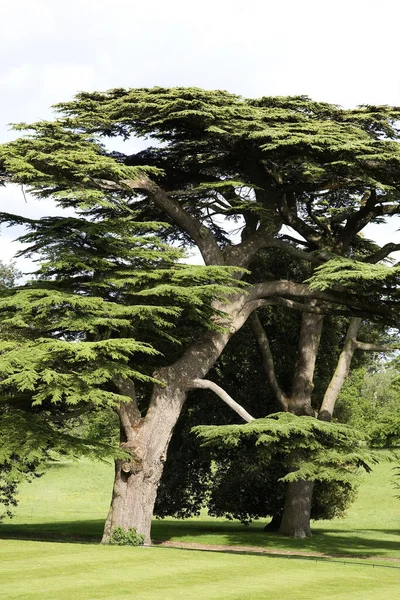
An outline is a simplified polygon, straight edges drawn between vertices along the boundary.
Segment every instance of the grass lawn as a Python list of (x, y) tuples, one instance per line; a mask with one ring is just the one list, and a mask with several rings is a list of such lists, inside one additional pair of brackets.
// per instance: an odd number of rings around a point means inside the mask
[(192, 600), (257, 600), (291, 598), (298, 600), (325, 600), (330, 597), (339, 600), (379, 600), (395, 597), (399, 587), (400, 570), (396, 569), (359, 565), (263, 556), (238, 555), (160, 548), (105, 547), (93, 545), (12, 540), (1, 540), (0, 545), (0, 597), (5, 600), (115, 600), (134, 598), (138, 600), (174, 600), (181, 598)]
[[(368, 556), (400, 558), (400, 503), (393, 488), (393, 467), (391, 463), (381, 462), (370, 475), (366, 475), (359, 491), (358, 497), (345, 518), (328, 521), (314, 522), (313, 527), (313, 538), (306, 540), (287, 539), (263, 532), (264, 522), (257, 522), (247, 528), (238, 523), (203, 516), (185, 521), (173, 519), (155, 520), (152, 531), (152, 539), (191, 542), (203, 544), (259, 546), (272, 549), (312, 551), (330, 554), (346, 554), (353, 557)], [(94, 542), (100, 537), (109, 502), (113, 475), (112, 465), (83, 461), (78, 463), (64, 463), (51, 466), (43, 477), (28, 485), (23, 486), (20, 497), (20, 503), (14, 519), (5, 521), (0, 527), (0, 537), (24, 537), (66, 539), (73, 537), (86, 538), (92, 536)]]
[[(102, 529), (109, 502), (113, 473), (111, 465), (83, 461), (75, 464), (66, 463), (51, 466), (43, 477), (21, 488), (20, 502), (15, 518), (0, 525), (0, 600), (88, 600), (105, 599), (165, 600), (183, 598), (190, 600), (251, 600), (292, 598), (296, 600), (317, 600), (331, 598), (338, 600), (378, 600), (395, 597), (400, 585), (400, 562), (390, 562), (390, 558), (400, 558), (400, 501), (396, 499), (391, 482), (393, 475), (391, 463), (382, 463), (365, 479), (356, 502), (345, 519), (314, 523), (314, 537), (309, 540), (290, 540), (262, 532), (264, 523), (256, 523), (247, 528), (235, 523), (203, 516), (185, 521), (170, 519), (154, 522), (153, 539), (195, 542), (203, 544), (253, 545), (280, 550), (306, 550), (337, 554), (347, 554), (349, 558), (337, 560), (221, 553), (154, 547), (149, 548), (105, 547), (97, 545)], [(384, 557), (386, 561), (363, 561), (359, 556)]]

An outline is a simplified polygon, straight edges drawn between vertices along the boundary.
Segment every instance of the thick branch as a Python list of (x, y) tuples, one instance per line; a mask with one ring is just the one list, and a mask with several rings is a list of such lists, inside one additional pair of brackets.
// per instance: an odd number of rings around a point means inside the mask
[(227, 248), (223, 251), (226, 265), (233, 265), (243, 267), (247, 267), (249, 263), (258, 251), (264, 248), (276, 248), (297, 259), (303, 260), (317, 264), (322, 264), (326, 259), (322, 255), (304, 251), (292, 244), (285, 242), (283, 238), (277, 238), (270, 236), (266, 230), (262, 229), (258, 229), (255, 233), (251, 235), (239, 244), (225, 247)]
[(360, 311), (364, 314), (368, 313), (371, 315), (383, 316), (387, 318), (393, 318), (393, 314), (391, 308), (384, 305), (378, 306), (374, 303), (368, 303), (357, 298), (356, 296), (336, 291), (322, 291), (311, 289), (306, 284), (293, 282), (288, 280), (275, 280), (252, 285), (248, 292), (249, 301), (257, 298), (280, 297), (294, 297), (314, 299), (349, 307), (349, 309), (353, 309)]
[(320, 305), (312, 305), (308, 303), (297, 302), (287, 298), (281, 298), (269, 298), (264, 300), (262, 306), (280, 306), (303, 313), (309, 313), (314, 314), (340, 316), (352, 318), (353, 317), (358, 317), (367, 319), (371, 319), (371, 313), (358, 309), (344, 308), (342, 309), (334, 307), (330, 304), (324, 303)]
[(210, 389), (216, 394), (233, 410), (244, 420), (249, 423), (255, 419), (239, 404), (225, 391), (219, 386), (215, 383), (209, 380), (201, 379), (197, 379), (192, 382), (191, 389)]
[(296, 201), (295, 196), (292, 192), (288, 192), (281, 195), (278, 200), (279, 207), (279, 211), (283, 219), (285, 224), (291, 227), (303, 237), (309, 244), (315, 248), (319, 248), (321, 245), (321, 236), (303, 220), (298, 215), (296, 209)]
[(267, 304), (270, 305), (282, 306), (290, 309), (299, 311), (300, 312), (304, 312), (323, 315), (332, 313), (332, 308), (330, 307), (323, 308), (322, 306), (316, 306), (295, 301), (290, 299), (284, 298), (271, 298), (266, 301)]
[(377, 215), (377, 208), (376, 206), (379, 200), (375, 189), (370, 190), (366, 190), (362, 200), (362, 205), (358, 211), (354, 212), (348, 217), (345, 225), (340, 233), (336, 247), (337, 250), (341, 253), (347, 250), (354, 236), (366, 226)]
[(336, 369), (326, 391), (320, 408), (319, 415), (319, 420), (331, 421), (337, 398), (349, 373), (352, 358), (356, 347), (355, 343), (361, 324), (361, 318), (351, 318), (342, 351), (340, 355)]
[(120, 403), (116, 410), (117, 410), (120, 419), (120, 423), (127, 442), (131, 441), (133, 435), (132, 428), (136, 426), (140, 423), (142, 417), (137, 404), (135, 385), (133, 381), (120, 377), (114, 378), (114, 383), (121, 394), (130, 398), (130, 401)]
[(270, 385), (273, 390), (278, 401), (284, 410), (287, 411), (288, 407), (288, 399), (281, 389), (277, 380), (273, 356), (271, 350), (268, 338), (256, 311), (254, 311), (250, 317), (250, 323), (258, 343), (262, 359), (263, 367)]
[(366, 259), (365, 258), (365, 262), (375, 264), (386, 258), (393, 252), (400, 250), (400, 244), (388, 243), (382, 247), (377, 251)]
[(104, 189), (129, 189), (141, 192), (146, 192), (157, 207), (161, 209), (184, 231), (191, 237), (198, 247), (207, 265), (224, 265), (221, 251), (212, 232), (205, 226), (186, 211), (178, 202), (173, 199), (159, 186), (144, 175), (134, 180), (124, 180), (120, 183), (116, 183), (111, 181), (97, 180), (97, 184)]
[[(289, 411), (298, 414), (313, 414), (311, 406), (311, 396), (314, 385), (313, 383), (315, 366), (322, 330), (324, 316), (304, 313), (302, 317), (301, 329), (300, 330), (291, 396), (289, 402)], [(314, 304), (315, 300), (310, 302)]]

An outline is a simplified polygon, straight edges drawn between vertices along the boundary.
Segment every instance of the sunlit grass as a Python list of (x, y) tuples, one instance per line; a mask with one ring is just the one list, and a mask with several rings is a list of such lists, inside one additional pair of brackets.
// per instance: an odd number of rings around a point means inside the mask
[[(154, 520), (152, 536), (156, 540), (169, 540), (202, 544), (255, 546), (278, 550), (307, 551), (338, 555), (389, 557), (400, 558), (400, 502), (393, 487), (393, 464), (382, 461), (371, 474), (365, 476), (356, 501), (345, 518), (313, 523), (313, 538), (306, 540), (294, 540), (263, 532), (264, 522), (256, 522), (248, 528), (239, 523), (210, 518), (205, 514), (198, 518), (183, 521), (174, 519)], [(14, 519), (5, 521), (0, 527), (0, 537), (12, 537), (91, 540), (95, 543), (100, 538), (109, 503), (113, 476), (113, 465), (86, 461), (51, 466), (43, 477), (31, 484), (23, 486), (19, 505)]]
[(381, 600), (385, 598), (396, 598), (400, 570), (381, 567), (280, 558), (156, 548), (138, 548), (12, 540), (0, 540), (1, 559), (0, 564), (0, 597), (9, 600), (116, 600), (132, 598), (140, 600), (174, 600), (178, 598), (193, 600), (257, 600), (291, 598), (298, 600), (325, 600), (330, 597), (339, 600)]

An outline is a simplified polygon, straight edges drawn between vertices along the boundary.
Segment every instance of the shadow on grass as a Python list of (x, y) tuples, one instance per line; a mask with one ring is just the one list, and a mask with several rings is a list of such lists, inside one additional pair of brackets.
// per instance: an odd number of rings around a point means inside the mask
[[(253, 524), (249, 527), (245, 527), (237, 523), (218, 521), (214, 522), (197, 520), (188, 521), (166, 520), (154, 522), (152, 533), (153, 539), (163, 541), (172, 539), (176, 541), (190, 541), (201, 544), (207, 544), (255, 546), (273, 550), (318, 552), (332, 555), (361, 556), (395, 556), (400, 557), (400, 542), (392, 537), (400, 535), (400, 530), (390, 529), (371, 529), (365, 530), (329, 529), (329, 522), (325, 528), (314, 529), (313, 538), (303, 539), (286, 538), (273, 533), (263, 532), (264, 524)], [(385, 535), (393, 539), (384, 539)]]
[[(400, 557), (400, 543), (392, 536), (400, 536), (400, 530), (390, 529), (371, 529), (363, 530), (329, 529), (329, 524), (323, 529), (320, 524), (313, 537), (305, 540), (288, 538), (263, 531), (264, 524), (256, 523), (246, 528), (236, 522), (197, 519), (183, 520), (166, 519), (153, 521), (152, 538), (158, 542), (170, 540), (196, 543), (205, 545), (254, 546), (277, 551), (314, 552), (340, 556), (366, 557), (371, 556)], [(11, 539), (90, 543), (99, 543), (104, 525), (104, 520), (67, 521), (27, 524), (17, 524), (9, 523), (0, 525), (0, 539)], [(384, 539), (386, 535), (392, 539)]]
[(18, 539), (25, 540), (77, 542), (81, 543), (86, 542), (96, 543), (100, 542), (104, 526), (104, 520), (67, 521), (47, 522), (41, 523), (17, 524), (9, 523), (0, 525), (0, 539)]

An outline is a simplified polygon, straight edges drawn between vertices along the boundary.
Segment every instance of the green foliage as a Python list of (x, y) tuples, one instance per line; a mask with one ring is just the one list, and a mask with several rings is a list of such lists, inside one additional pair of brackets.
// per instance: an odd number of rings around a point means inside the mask
[(258, 450), (258, 461), (268, 460), (279, 451), (285, 457), (282, 462), (287, 472), (278, 480), (286, 482), (304, 479), (314, 481), (338, 481), (350, 484), (356, 480), (356, 470), (361, 467), (369, 471), (375, 459), (365, 446), (365, 435), (347, 425), (323, 422), (311, 417), (298, 417), (289, 413), (277, 413), (262, 419), (257, 419), (244, 425), (214, 426), (198, 426), (193, 430), (204, 445), (230, 450), (238, 447), (255, 445)]
[(22, 273), (16, 268), (14, 263), (5, 264), (4, 262), (0, 261), (0, 292), (4, 292), (5, 290), (9, 289), (15, 285), (17, 280), (22, 276)]
[(311, 289), (322, 290), (331, 289), (339, 285), (346, 291), (355, 293), (362, 294), (366, 302), (374, 302), (379, 304), (383, 295), (386, 300), (396, 301), (398, 294), (398, 289), (400, 281), (400, 266), (389, 266), (386, 264), (370, 264), (352, 259), (335, 257), (324, 264), (316, 268), (312, 276), (308, 281)]
[(337, 405), (337, 418), (355, 427), (362, 428), (368, 434), (370, 444), (374, 447), (397, 447), (400, 442), (400, 415), (399, 400), (400, 392), (397, 359), (385, 365), (377, 363), (368, 369), (364, 367), (355, 370), (351, 373), (340, 394)]
[[(397, 145), (399, 108), (386, 106), (363, 106), (349, 110), (325, 103), (315, 102), (304, 96), (249, 99), (218, 90), (210, 91), (194, 88), (166, 88), (156, 87), (77, 94), (75, 100), (56, 106), (59, 116), (55, 121), (15, 126), (19, 130), (29, 130), (29, 135), (4, 145), (0, 151), (0, 162), (11, 180), (30, 185), (37, 196), (54, 196), (62, 206), (110, 206), (118, 199), (127, 198), (151, 220), (158, 220), (160, 213), (140, 193), (140, 185), (135, 192), (126, 184), (146, 176), (160, 184), (189, 213), (210, 229), (221, 244), (230, 243), (229, 226), (221, 222), (220, 215), (236, 221), (241, 214), (247, 220), (250, 213), (276, 234), (284, 221), (305, 237), (309, 250), (327, 249), (341, 255), (343, 242), (349, 242), (361, 256), (359, 232), (366, 223), (364, 214), (367, 202), (371, 220), (379, 219), (388, 210), (390, 215), (398, 211), (400, 149)], [(145, 138), (150, 145), (146, 150), (130, 156), (107, 150), (104, 139), (116, 136)], [(189, 243), (187, 232), (179, 230), (175, 223), (168, 236)], [(287, 213), (291, 206), (279, 205), (278, 198), (285, 196), (288, 202), (297, 206), (291, 218)], [(360, 222), (351, 223), (351, 218), (360, 212)], [(170, 216), (164, 214), (161, 219), (171, 223)], [(367, 201), (365, 191), (372, 197)]]
[(144, 541), (144, 536), (137, 533), (136, 529), (133, 527), (126, 530), (122, 527), (115, 527), (112, 532), (112, 533), (108, 542), (109, 545), (120, 546), (138, 546), (143, 545)]
[(10, 395), (30, 393), (33, 404), (54, 403), (104, 405), (124, 401), (111, 382), (119, 377), (148, 382), (156, 381), (146, 370), (144, 357), (154, 357), (160, 354), (157, 344), (166, 339), (170, 345), (178, 344), (178, 339), (169, 333), (174, 322), (182, 313), (205, 328), (219, 327), (212, 319), (211, 301), (216, 298), (222, 299), (238, 287), (231, 284), (235, 269), (212, 267), (195, 267), (177, 263), (180, 252), (161, 243), (154, 234), (148, 235), (149, 228), (157, 229), (157, 224), (135, 222), (131, 211), (117, 206), (111, 218), (100, 211), (83, 212), (76, 218), (47, 218), (36, 221), (17, 218), (3, 214), (1, 218), (11, 223), (20, 222), (28, 226), (30, 232), (21, 238), (30, 247), (22, 253), (29, 256), (38, 255), (42, 261), (36, 279), (0, 299), (0, 316), (2, 328), (0, 367), (1, 390)]
[[(175, 360), (188, 343), (208, 329), (219, 329), (224, 303), (238, 287), (231, 278), (243, 275), (234, 265), (248, 264), (234, 245), (232, 220), (245, 241), (255, 235), (255, 248), (268, 249), (276, 242), (283, 252), (323, 262), (332, 257), (314, 276), (311, 269), (290, 269), (290, 281), (308, 281), (314, 288), (332, 290), (336, 303), (323, 305), (335, 312), (350, 292), (358, 302), (367, 300), (371, 314), (385, 305), (379, 314), (394, 323), (398, 310), (398, 268), (369, 264), (378, 247), (359, 235), (366, 224), (400, 212), (399, 148), (399, 108), (364, 106), (349, 111), (304, 97), (248, 99), (220, 91), (161, 87), (78, 94), (72, 102), (60, 104), (56, 121), (16, 126), (30, 134), (0, 148), (0, 170), (8, 180), (26, 185), (38, 197), (52, 197), (62, 206), (76, 211), (74, 218), (51, 218), (35, 221), (8, 214), (0, 215), (1, 222), (26, 225), (28, 233), (20, 239), (31, 246), (25, 254), (42, 261), (35, 281), (16, 291), (0, 305), (0, 318), (4, 334), (0, 367), (5, 398), (67, 413), (70, 406), (110, 407), (124, 400), (114, 383), (121, 376), (137, 381), (142, 411), (147, 410), (145, 383), (155, 382), (154, 368)], [(350, 467), (341, 467), (343, 456), (330, 431), (279, 420), (279, 435), (269, 420), (270, 430), (257, 438), (292, 452), (288, 433), (306, 457), (302, 467), (283, 476), (287, 481), (298, 471), (302, 477), (329, 480), (340, 472), (344, 484), (361, 451), (349, 448)], [(191, 245), (211, 236), (219, 258), (206, 267), (186, 267), (178, 263), (179, 253), (164, 242)], [(138, 136), (148, 140), (149, 148), (130, 156), (107, 150), (106, 138)], [(260, 269), (258, 281), (286, 278), (286, 268)], [(291, 227), (305, 242), (279, 234), (283, 224)], [(331, 364), (328, 359), (319, 361), (319, 382), (324, 380)], [(284, 359), (291, 364), (295, 344)], [(163, 201), (155, 201), (154, 189), (159, 189)], [(314, 402), (321, 398), (322, 384), (316, 391)], [(337, 428), (334, 435), (345, 437)]]

